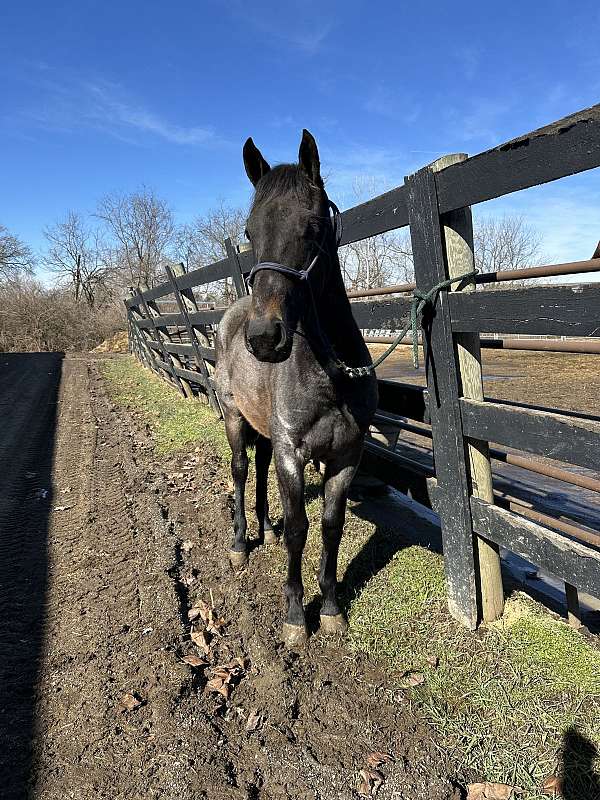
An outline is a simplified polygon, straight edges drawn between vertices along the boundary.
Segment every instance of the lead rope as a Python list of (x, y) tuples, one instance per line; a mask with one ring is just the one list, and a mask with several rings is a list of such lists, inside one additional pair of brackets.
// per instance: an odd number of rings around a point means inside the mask
[[(418, 343), (418, 324), (419, 318), (426, 306), (434, 307), (440, 292), (451, 287), (454, 283), (458, 283), (473, 278), (478, 274), (478, 269), (456, 277), (445, 280), (435, 285), (425, 293), (416, 288), (413, 292), (410, 311), (410, 320), (396, 337), (388, 349), (371, 364), (366, 366), (352, 367), (339, 360), (330, 345), (329, 346), (336, 367), (343, 371), (349, 378), (357, 378), (365, 376), (372, 372), (391, 355), (407, 335), (408, 331), (412, 329), (412, 345), (413, 365), (415, 369), (419, 369)], [(311, 296), (314, 304), (314, 298), (311, 290)]]

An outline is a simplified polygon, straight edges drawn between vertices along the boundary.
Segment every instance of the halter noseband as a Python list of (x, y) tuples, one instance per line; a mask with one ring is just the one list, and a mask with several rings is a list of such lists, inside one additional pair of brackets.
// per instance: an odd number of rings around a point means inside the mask
[[(256, 274), (262, 270), (271, 270), (287, 276), (299, 281), (307, 281), (311, 271), (317, 263), (320, 253), (319, 251), (306, 269), (299, 270), (291, 268), (277, 262), (266, 261), (258, 262), (251, 270), (247, 278), (247, 284), (252, 287)], [(341, 213), (337, 205), (330, 200), (327, 201), (333, 213), (332, 222), (334, 234), (336, 242), (336, 247), (339, 247), (341, 239), (342, 233)]]

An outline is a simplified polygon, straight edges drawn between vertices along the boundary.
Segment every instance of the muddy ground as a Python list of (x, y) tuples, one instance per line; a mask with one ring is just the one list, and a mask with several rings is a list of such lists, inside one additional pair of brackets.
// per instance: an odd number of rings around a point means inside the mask
[(462, 795), (452, 780), (461, 768), (437, 746), (431, 731), (411, 711), (410, 692), (394, 689), (368, 658), (351, 653), (343, 642), (314, 634), (305, 653), (285, 651), (278, 639), (283, 607), (280, 578), (269, 573), (261, 547), (253, 550), (248, 569), (234, 574), (225, 555), (232, 515), (227, 483), (214, 453), (204, 449), (163, 460), (156, 458), (144, 422), (109, 402), (95, 359), (82, 355), (0, 355), (0, 610), (0, 795), (7, 800), (163, 798), (182, 800), (313, 800), (356, 797), (371, 752), (387, 752), (393, 756), (370, 775), (372, 789), (383, 779), (377, 795), (382, 800), (458, 800)]

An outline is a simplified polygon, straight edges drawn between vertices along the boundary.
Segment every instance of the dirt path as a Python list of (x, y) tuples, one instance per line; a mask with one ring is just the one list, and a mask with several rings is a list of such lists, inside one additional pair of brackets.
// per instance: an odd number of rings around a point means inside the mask
[[(266, 572), (260, 550), (253, 552), (248, 570), (234, 575), (223, 553), (230, 522), (227, 488), (220, 478), (213, 453), (203, 451), (158, 463), (145, 431), (108, 401), (94, 361), (83, 357), (40, 355), (0, 357), (0, 408), (3, 431), (0, 441), (0, 795), (6, 799), (31, 797), (37, 800), (149, 798), (227, 800), (356, 798), (360, 772), (372, 750), (390, 752), (396, 760), (381, 767), (385, 779), (377, 796), (383, 800), (446, 800), (460, 797), (446, 776), (451, 771), (426, 730), (413, 715), (408, 697), (389, 687), (373, 665), (350, 654), (342, 644), (315, 637), (304, 654), (289, 653), (277, 642), (281, 611), (281, 576)], [(206, 636), (206, 654), (190, 641), (189, 608), (201, 600), (218, 608), (213, 633)], [(210, 691), (219, 686), (217, 665), (227, 664), (233, 690)], [(197, 511), (180, 490), (183, 476), (200, 500)], [(130, 692), (139, 706), (127, 711), (120, 702)], [(205, 662), (194, 667), (182, 659), (201, 655)]]

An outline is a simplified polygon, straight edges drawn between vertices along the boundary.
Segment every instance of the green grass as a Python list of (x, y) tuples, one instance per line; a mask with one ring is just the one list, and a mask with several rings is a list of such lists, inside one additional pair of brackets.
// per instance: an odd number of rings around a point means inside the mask
[(167, 455), (201, 442), (206, 442), (223, 456), (227, 456), (228, 448), (223, 425), (209, 406), (198, 401), (185, 399), (171, 386), (138, 364), (132, 356), (115, 359), (109, 359), (100, 362), (100, 368), (113, 401), (143, 415), (151, 430), (157, 453)]
[[(387, 669), (392, 695), (404, 694), (436, 730), (436, 743), (462, 776), (524, 787), (520, 800), (543, 800), (536, 787), (567, 760), (571, 783), (569, 799), (593, 800), (590, 767), (594, 747), (600, 747), (600, 650), (594, 639), (579, 634), (519, 592), (508, 599), (503, 620), (472, 633), (459, 626), (447, 613), (443, 558), (419, 546), (399, 547), (399, 531), (360, 517), (360, 505), (350, 506), (339, 558), (340, 594), (349, 616), (349, 648), (371, 654)], [(224, 471), (230, 456), (222, 425), (208, 407), (182, 398), (173, 389), (129, 358), (103, 362), (102, 367), (113, 399), (144, 415), (152, 430), (158, 452), (167, 454), (202, 441), (224, 456)], [(307, 469), (307, 513), (311, 524), (303, 565), (307, 603), (318, 596), (317, 574), (320, 554), (320, 477), (310, 465)], [(263, 550), (275, 580), (284, 580), (286, 559), (283, 547)], [(584, 735), (591, 750), (584, 759), (560, 752), (566, 737)], [(423, 672), (425, 683), (412, 689), (403, 688), (402, 675), (408, 671)], [(270, 482), (270, 503), (274, 519), (282, 513), (273, 476)], [(255, 522), (249, 512), (250, 527)], [(399, 511), (399, 530), (403, 522)]]

